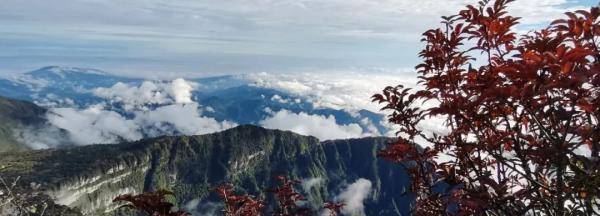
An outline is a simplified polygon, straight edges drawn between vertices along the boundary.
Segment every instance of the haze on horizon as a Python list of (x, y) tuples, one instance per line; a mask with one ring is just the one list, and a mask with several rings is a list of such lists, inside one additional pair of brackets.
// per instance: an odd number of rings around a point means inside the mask
[[(143, 77), (158, 72), (210, 75), (266, 71), (277, 73), (290, 71), (341, 68), (411, 68), (418, 62), (417, 53), (423, 45), (419, 42), (420, 34), (428, 28), (438, 26), (440, 14), (450, 14), (478, 0), (449, 0), (440, 5), (440, 0), (331, 0), (327, 1), (305, 0), (257, 0), (235, 1), (209, 0), (194, 1), (190, 0), (131, 0), (127, 1), (109, 0), (1, 0), (0, 8), (0, 73), (24, 72), (48, 65), (74, 66), (124, 72), (131, 76)], [(541, 28), (566, 11), (588, 8), (599, 3), (594, 0), (521, 0), (511, 4), (509, 10), (516, 16), (522, 17), (522, 29)]]

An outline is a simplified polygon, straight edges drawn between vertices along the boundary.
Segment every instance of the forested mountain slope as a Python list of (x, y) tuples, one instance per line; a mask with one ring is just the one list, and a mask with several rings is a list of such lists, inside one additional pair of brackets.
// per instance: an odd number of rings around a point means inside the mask
[(211, 188), (225, 181), (234, 183), (242, 193), (259, 194), (265, 189), (274, 185), (273, 176), (282, 174), (294, 179), (322, 178), (322, 184), (318, 184), (305, 194), (316, 208), (326, 200), (333, 199), (344, 187), (360, 178), (367, 179), (372, 182), (373, 192), (365, 201), (365, 214), (370, 215), (391, 215), (406, 214), (409, 197), (401, 196), (408, 184), (408, 177), (401, 167), (375, 157), (376, 151), (388, 142), (389, 138), (369, 138), (329, 141), (321, 142), (314, 137), (298, 135), (291, 132), (264, 129), (260, 127), (244, 125), (218, 133), (196, 136), (162, 137), (127, 143), (108, 145), (97, 145), (55, 150), (42, 150), (0, 154), (0, 164), (9, 167), (0, 173), (7, 178), (21, 176), (22, 183), (33, 182), (41, 183), (44, 190), (57, 199), (58, 203), (78, 208), (85, 214), (115, 214), (112, 210), (118, 207), (111, 202), (116, 195), (127, 193), (137, 193), (159, 189), (168, 189), (176, 193), (178, 206), (183, 206), (196, 198), (200, 206), (217, 201), (215, 196), (210, 194)]

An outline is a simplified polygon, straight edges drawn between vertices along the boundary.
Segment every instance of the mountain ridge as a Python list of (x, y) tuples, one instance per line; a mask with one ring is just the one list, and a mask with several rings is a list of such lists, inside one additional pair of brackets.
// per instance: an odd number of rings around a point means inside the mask
[(326, 200), (333, 199), (342, 186), (362, 178), (370, 180), (373, 184), (372, 198), (365, 203), (367, 215), (396, 215), (407, 213), (398, 206), (406, 206), (410, 202), (408, 197), (399, 196), (406, 190), (408, 178), (404, 170), (399, 166), (376, 158), (376, 151), (389, 142), (390, 138), (364, 138), (321, 142), (314, 137), (298, 135), (288, 131), (272, 130), (250, 125), (243, 125), (221, 132), (195, 136), (165, 136), (121, 144), (105, 145), (95, 145), (56, 150), (39, 150), (12, 154), (0, 153), (0, 164), (9, 167), (0, 174), (9, 177), (21, 176), (21, 182), (39, 182), (49, 195), (57, 199), (57, 203), (84, 210), (84, 214), (118, 214), (112, 211), (115, 207), (111, 201), (115, 196), (125, 193), (137, 193), (161, 189), (168, 189), (174, 191), (178, 198), (177, 205), (182, 206), (194, 199), (201, 199), (201, 204), (218, 201), (215, 196), (210, 194), (209, 188), (226, 181), (234, 183), (240, 191), (253, 194), (262, 193), (262, 189), (273, 186), (272, 176), (283, 174), (295, 179), (323, 178), (324, 184), (308, 192), (311, 205), (317, 206)]
[(70, 67), (51, 65), (53, 66), (46, 66), (36, 70), (31, 71), (24, 73), (27, 75), (48, 75), (52, 74), (60, 76), (65, 74), (63, 73), (80, 73), (87, 74), (108, 75), (112, 75), (107, 72), (98, 69), (88, 68), (74, 67)]

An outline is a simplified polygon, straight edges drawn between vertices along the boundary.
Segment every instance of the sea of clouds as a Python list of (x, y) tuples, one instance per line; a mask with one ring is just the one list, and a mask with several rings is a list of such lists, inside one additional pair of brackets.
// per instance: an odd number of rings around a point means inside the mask
[[(165, 81), (144, 81), (138, 84), (124, 83), (116, 83), (111, 87), (90, 89), (91, 94), (105, 101), (83, 107), (52, 107), (46, 116), (53, 127), (67, 132), (67, 140), (76, 145), (114, 143), (164, 135), (198, 135), (216, 132), (237, 126), (237, 122), (221, 121), (204, 115), (213, 109), (194, 100), (193, 92), (204, 88), (201, 84), (181, 78)], [(331, 71), (326, 73), (316, 72), (285, 74), (260, 73), (237, 75), (236, 79), (241, 80), (252, 86), (276, 90), (290, 95), (295, 98), (284, 98), (278, 95), (264, 99), (285, 103), (295, 103), (306, 102), (311, 104), (316, 108), (326, 108), (344, 111), (355, 117), (361, 109), (379, 113), (381, 105), (371, 102), (371, 96), (379, 92), (386, 86), (401, 84), (410, 87), (415, 87), (416, 74), (399, 71), (388, 71), (377, 73), (361, 73), (353, 71)], [(288, 130), (304, 135), (311, 135), (323, 140), (354, 138), (370, 136), (394, 136), (394, 126), (384, 121), (379, 123), (390, 129), (389, 134), (380, 134), (371, 119), (365, 118), (358, 122), (346, 124), (339, 124), (333, 115), (311, 114), (307, 112), (282, 109), (274, 111), (268, 107), (264, 109), (269, 115), (255, 124), (266, 128)], [(49, 142), (30, 136), (26, 139), (35, 144), (34, 148), (45, 148), (54, 147), (58, 142)], [(438, 121), (427, 121), (424, 126), (434, 129), (441, 127)]]

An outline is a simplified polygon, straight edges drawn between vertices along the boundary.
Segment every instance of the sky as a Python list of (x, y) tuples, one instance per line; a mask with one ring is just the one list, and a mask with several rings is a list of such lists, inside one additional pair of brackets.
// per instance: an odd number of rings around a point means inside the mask
[[(330, 68), (411, 68), (418, 63), (417, 52), (421, 49), (420, 34), (429, 28), (438, 26), (440, 16), (455, 13), (467, 4), (475, 4), (475, 0), (263, 0), (0, 0), (0, 73), (23, 72), (50, 65), (96, 68), (140, 77), (155, 73), (182, 73), (202, 76), (259, 72), (263, 71), (277, 73)], [(519, 0), (509, 6), (510, 13), (523, 18), (519, 30), (544, 27), (552, 19), (561, 17), (564, 11), (587, 8), (598, 4), (598, 0)]]

